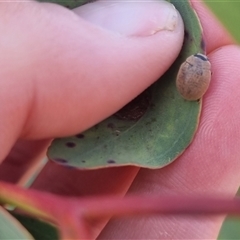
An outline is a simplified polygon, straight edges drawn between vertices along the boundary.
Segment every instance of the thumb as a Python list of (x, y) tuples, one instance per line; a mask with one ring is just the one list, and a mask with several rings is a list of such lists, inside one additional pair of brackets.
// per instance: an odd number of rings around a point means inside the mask
[[(4, 44), (0, 45), (1, 50), (0, 63), (4, 67), (0, 69), (1, 84), (0, 89), (0, 96), (5, 104), (0, 110), (0, 121), (2, 130), (8, 137), (1, 135), (3, 143), (5, 139), (15, 141), (18, 136), (30, 139), (36, 139), (68, 135), (85, 130), (115, 112), (135, 97), (160, 77), (169, 67), (177, 56), (181, 48), (183, 40), (183, 23), (178, 13), (172, 5), (164, 1), (156, 1), (136, 3), (123, 2), (99, 1), (82, 6), (73, 12), (54, 4), (32, 2), (20, 8), (21, 3), (8, 5), (4, 11), (4, 3), (2, 7), (6, 25), (0, 25), (0, 30)], [(12, 127), (8, 131), (4, 130), (10, 122)], [(11, 18), (15, 13), (18, 18)], [(16, 56), (14, 59), (7, 56)]]
[[(44, 89), (40, 106), (36, 109), (27, 133), (28, 137), (47, 137), (67, 135), (85, 130), (115, 112), (135, 97), (160, 77), (169, 67), (177, 56), (181, 48), (183, 39), (183, 25), (179, 16), (173, 5), (165, 1), (137, 2), (124, 2), (98, 1), (78, 8), (74, 12), (81, 17), (76, 23), (66, 21), (66, 28), (70, 28), (67, 34), (61, 34), (58, 38), (62, 43), (61, 49), (57, 49), (62, 54), (61, 61), (61, 70), (57, 66), (50, 72), (57, 77), (50, 80), (48, 76), (45, 80), (52, 85), (49, 93), (45, 91), (46, 86), (42, 81), (41, 85)], [(43, 125), (41, 129), (34, 128), (40, 119)], [(55, 95), (52, 95), (52, 88), (55, 88)], [(59, 121), (59, 116), (66, 116)], [(53, 124), (54, 128), (50, 127), (49, 122)], [(83, 18), (89, 22), (82, 21)]]

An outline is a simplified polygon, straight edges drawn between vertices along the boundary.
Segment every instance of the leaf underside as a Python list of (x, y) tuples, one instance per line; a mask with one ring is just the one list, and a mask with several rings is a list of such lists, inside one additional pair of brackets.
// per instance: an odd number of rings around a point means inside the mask
[(184, 21), (185, 27), (185, 38), (182, 50), (177, 59), (171, 67), (161, 79), (155, 83), (136, 99), (120, 111), (88, 130), (70, 137), (55, 139), (52, 143), (48, 150), (48, 156), (51, 160), (64, 165), (81, 169), (93, 169), (117, 166), (132, 165), (149, 168), (160, 168), (169, 164), (173, 161), (185, 150), (192, 140), (198, 124), (201, 108), (201, 100), (192, 102), (184, 100), (177, 91), (175, 84), (176, 75), (182, 62), (189, 56), (193, 54), (205, 52), (204, 42), (202, 38), (202, 30), (198, 19), (194, 11), (188, 1), (177, 1), (169, 1), (173, 3), (180, 13)]

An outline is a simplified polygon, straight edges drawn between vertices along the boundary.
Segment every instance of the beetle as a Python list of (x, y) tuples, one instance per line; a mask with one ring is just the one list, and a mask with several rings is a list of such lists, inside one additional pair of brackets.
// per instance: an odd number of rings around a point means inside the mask
[(208, 58), (204, 54), (198, 53), (197, 54), (189, 56), (183, 64), (181, 65), (177, 75), (176, 81), (176, 85), (179, 92), (183, 98), (190, 101), (194, 101), (199, 99), (204, 95), (208, 88), (210, 83), (211, 77), (211, 63), (210, 63)]

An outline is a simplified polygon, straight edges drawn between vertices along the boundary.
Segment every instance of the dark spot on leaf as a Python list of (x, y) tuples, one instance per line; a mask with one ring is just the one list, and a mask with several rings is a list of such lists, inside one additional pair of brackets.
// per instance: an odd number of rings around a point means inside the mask
[(156, 122), (158, 120), (155, 118), (151, 118), (152, 123), (153, 122)]
[(108, 160), (107, 163), (112, 164), (117, 163), (113, 160)]
[(68, 161), (66, 159), (56, 158), (55, 159), (51, 159), (56, 162), (60, 163), (64, 164), (62, 163), (67, 163)]
[(147, 126), (151, 124), (152, 123), (149, 121), (144, 124)]
[(188, 31), (185, 30), (184, 33), (184, 38), (187, 39), (189, 38), (189, 34)]
[(84, 163), (87, 161), (83, 160), (80, 162)]
[(201, 48), (205, 53), (206, 49), (206, 45), (204, 39), (202, 37), (201, 42)]
[(67, 164), (66, 168), (71, 169), (72, 170), (73, 169), (77, 169), (75, 167), (68, 165)]
[(73, 142), (67, 142), (65, 145), (70, 148), (72, 148), (76, 146), (77, 145)]
[(112, 123), (108, 123), (107, 127), (113, 129), (115, 128), (115, 125)]
[(184, 44), (187, 44), (187, 42), (192, 42), (193, 40), (193, 39), (189, 33), (189, 32), (185, 30), (184, 33)]
[(136, 121), (140, 119), (145, 113), (148, 109), (151, 104), (151, 95), (150, 88), (148, 88), (142, 93), (121, 109), (116, 113), (113, 115), (122, 120), (132, 120)]
[(82, 134), (77, 134), (76, 137), (80, 139), (84, 138), (85, 136)]

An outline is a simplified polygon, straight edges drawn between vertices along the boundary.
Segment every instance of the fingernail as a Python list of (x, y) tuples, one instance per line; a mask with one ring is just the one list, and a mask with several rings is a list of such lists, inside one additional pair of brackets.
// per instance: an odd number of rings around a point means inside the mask
[(171, 3), (164, 1), (143, 1), (145, 2), (138, 1), (134, 2), (130, 1), (108, 1), (98, 1), (84, 5), (78, 8), (74, 9), (74, 12), (78, 14), (79, 16), (92, 23), (100, 26), (104, 28), (118, 33), (127, 36), (148, 36), (164, 30), (170, 31), (174, 31), (177, 26), (179, 18), (179, 14), (175, 8)]

